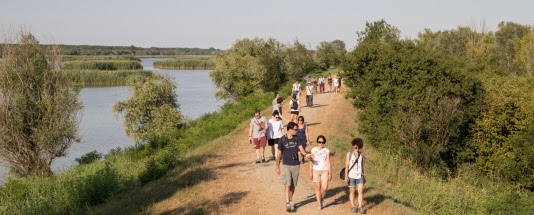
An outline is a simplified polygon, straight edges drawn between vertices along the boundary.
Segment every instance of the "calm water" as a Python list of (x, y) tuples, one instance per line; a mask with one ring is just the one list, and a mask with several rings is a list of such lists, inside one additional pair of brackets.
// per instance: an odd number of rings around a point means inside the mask
[[(133, 140), (126, 136), (122, 123), (122, 119), (116, 119), (111, 111), (112, 105), (118, 101), (125, 100), (130, 96), (131, 92), (129, 87), (100, 87), (96, 88), (83, 88), (80, 93), (80, 99), (84, 106), (79, 127), (79, 134), (82, 142), (73, 144), (68, 151), (67, 156), (54, 160), (53, 165), (54, 172), (63, 171), (76, 164), (75, 159), (91, 151), (95, 150), (104, 154), (110, 150), (118, 147), (122, 148), (136, 144)], [(209, 71), (203, 70), (156, 70), (160, 73), (169, 75), (174, 78), (177, 84), (178, 101), (182, 114), (189, 119), (195, 119), (203, 115), (217, 110), (224, 102), (218, 101), (214, 98), (215, 89), (208, 75)], [(153, 70), (153, 62), (160, 59), (147, 58), (142, 60), (143, 69)], [(0, 165), (0, 184), (5, 178), (6, 168)]]

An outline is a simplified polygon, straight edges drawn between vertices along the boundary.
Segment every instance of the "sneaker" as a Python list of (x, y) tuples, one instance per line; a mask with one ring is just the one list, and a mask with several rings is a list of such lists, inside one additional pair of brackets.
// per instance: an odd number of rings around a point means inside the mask
[(264, 163), (265, 161), (265, 157), (262, 157), (262, 158), (261, 162)]
[(260, 160), (256, 160), (256, 162), (254, 163), (259, 164), (260, 162)]
[(351, 213), (358, 213), (358, 208), (354, 207), (351, 208)]
[(322, 206), (318, 206), (317, 209), (318, 210), (322, 210)]
[(295, 205), (292, 203), (290, 203), (290, 207), (291, 211), (295, 211)]
[(271, 156), (270, 155), (269, 160), (275, 160), (275, 157), (273, 156)]
[(359, 209), (358, 207), (358, 212), (361, 214), (365, 214), (366, 213), (364, 209), (361, 207)]
[(286, 211), (289, 212), (291, 211), (291, 204), (287, 203), (286, 206)]

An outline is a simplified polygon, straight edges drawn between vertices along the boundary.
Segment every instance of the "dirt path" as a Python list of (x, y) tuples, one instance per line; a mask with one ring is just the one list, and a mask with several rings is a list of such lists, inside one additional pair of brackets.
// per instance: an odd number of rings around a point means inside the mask
[[(246, 121), (230, 134), (217, 140), (195, 153), (210, 153), (214, 154), (199, 168), (209, 171), (209, 178), (199, 183), (180, 190), (171, 195), (167, 198), (153, 204), (146, 213), (156, 214), (285, 214), (285, 203), (281, 176), (275, 174), (275, 161), (255, 165), (255, 154), (248, 142), (248, 125)], [(325, 200), (325, 209), (318, 211), (313, 185), (309, 177), (309, 162), (302, 165), (299, 181), (293, 200), (296, 205), (296, 214), (349, 214), (348, 189), (343, 181), (338, 178), (337, 174), (343, 166), (342, 162), (344, 153), (350, 149), (348, 141), (354, 133), (357, 127), (355, 120), (357, 112), (350, 103), (342, 94), (327, 93), (314, 96), (314, 108), (302, 107), (302, 114), (305, 118), (310, 130), (310, 138), (314, 141), (319, 134), (324, 134), (329, 142), (325, 145), (332, 150), (333, 178)], [(378, 190), (368, 183), (365, 190), (365, 208), (368, 214), (409, 214), (414, 213), (408, 208), (395, 202), (386, 196), (380, 194)], [(288, 102), (284, 102), (284, 116), (289, 118), (288, 109)], [(344, 150), (336, 151), (331, 149), (329, 144), (335, 144)], [(261, 113), (268, 118), (271, 109), (269, 108)], [(266, 147), (266, 158), (271, 156), (270, 148)], [(372, 154), (363, 148), (369, 159), (373, 159)], [(306, 149), (308, 150), (317, 145), (314, 143)], [(373, 168), (371, 163), (367, 168)]]

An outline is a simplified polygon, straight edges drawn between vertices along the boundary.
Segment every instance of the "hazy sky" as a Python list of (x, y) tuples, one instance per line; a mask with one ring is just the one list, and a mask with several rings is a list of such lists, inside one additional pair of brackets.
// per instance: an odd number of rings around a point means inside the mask
[(148, 47), (191, 47), (228, 49), (237, 39), (259, 37), (263, 38), (272, 37), (286, 43), (297, 39), (313, 48), (320, 42), (338, 39), (345, 41), (349, 49), (354, 47), (356, 40), (356, 32), (364, 30), (365, 22), (383, 19), (400, 29), (402, 37), (414, 38), (426, 28), (433, 30), (445, 30), (467, 25), (485, 19), (490, 30), (496, 30), (499, 21), (510, 21), (529, 25), (534, 24), (534, 1), (522, 0), (450, 0), (446, 1), (426, 0), (409, 1), (393, 0), (346, 0), (342, 1), (334, 0), (193, 0), (186, 1), (174, 0), (83, 0), (0, 0), (0, 29), (2, 42), (7, 31), (23, 28), (29, 30), (44, 43), (50, 42), (53, 36), (55, 43), (66, 44), (112, 45)]

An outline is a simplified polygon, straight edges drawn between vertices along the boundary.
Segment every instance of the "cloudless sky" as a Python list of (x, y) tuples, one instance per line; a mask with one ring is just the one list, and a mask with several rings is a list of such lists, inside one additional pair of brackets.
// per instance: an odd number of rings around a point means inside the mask
[(400, 29), (402, 36), (406, 38), (416, 38), (418, 33), (427, 28), (434, 31), (454, 29), (458, 26), (467, 26), (485, 19), (490, 31), (496, 31), (499, 21), (511, 21), (526, 25), (534, 25), (534, 1), (520, 0), (450, 0), (446, 1), (428, 0), (321, 0), (151, 0), (0, 0), (0, 38), (2, 42), (9, 31), (24, 29), (28, 30), (44, 43), (54, 42), (61, 44), (116, 45), (125, 46), (134, 45), (140, 47), (191, 47), (228, 49), (237, 39), (258, 37), (265, 38), (271, 37), (290, 44), (295, 38), (313, 48), (320, 42), (338, 39), (345, 41), (349, 50), (356, 45), (356, 32), (364, 30), (365, 22), (383, 19)]

